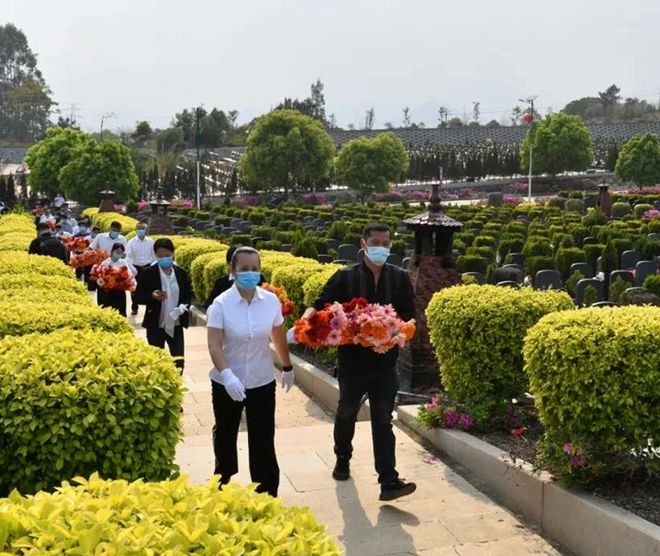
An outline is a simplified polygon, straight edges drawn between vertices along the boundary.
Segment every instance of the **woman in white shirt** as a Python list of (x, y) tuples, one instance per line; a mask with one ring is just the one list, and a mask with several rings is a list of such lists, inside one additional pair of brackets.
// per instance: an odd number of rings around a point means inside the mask
[[(114, 289), (109, 290), (99, 287), (97, 293), (97, 302), (100, 307), (108, 307), (116, 309), (122, 316), (126, 317), (126, 291)], [(110, 256), (101, 263), (100, 266), (111, 266), (117, 268), (126, 267), (135, 279), (136, 274), (136, 270), (132, 264), (125, 259), (125, 249), (123, 243), (115, 243), (112, 247)]]
[(250, 247), (241, 247), (233, 254), (230, 270), (235, 277), (234, 285), (215, 299), (208, 311), (208, 345), (214, 367), (210, 373), (215, 424), (214, 429), (215, 474), (221, 475), (221, 483), (225, 485), (238, 470), (237, 438), (243, 407), (246, 411), (251, 481), (259, 484), (257, 491), (277, 496), (279, 481), (279, 471), (274, 445), (275, 423), (275, 397), (276, 387), (274, 366), (270, 346), (271, 339), (282, 365), (282, 386), (288, 392), (293, 384), (293, 374), (279, 300), (275, 295), (257, 286), (260, 279), (260, 260), (258, 252)]

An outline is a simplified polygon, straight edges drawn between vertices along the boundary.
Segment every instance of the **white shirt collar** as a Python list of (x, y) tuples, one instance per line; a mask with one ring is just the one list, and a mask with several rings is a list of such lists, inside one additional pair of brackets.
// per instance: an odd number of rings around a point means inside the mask
[[(230, 291), (229, 295), (233, 302), (238, 303), (244, 301), (248, 302), (241, 296), (235, 281), (232, 286), (229, 291)], [(255, 295), (254, 297), (262, 301), (264, 298), (263, 290), (257, 286), (255, 289)]]

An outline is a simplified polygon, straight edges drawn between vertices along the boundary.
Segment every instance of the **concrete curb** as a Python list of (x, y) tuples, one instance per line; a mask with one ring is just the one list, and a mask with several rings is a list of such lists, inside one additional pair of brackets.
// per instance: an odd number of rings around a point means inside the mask
[(619, 556), (626, 555), (660, 556), (660, 527), (595, 496), (573, 492), (552, 481), (552, 477), (546, 472), (536, 474), (532, 472), (532, 466), (525, 462), (513, 462), (507, 453), (464, 432), (444, 429), (429, 430), (415, 422), (418, 406), (400, 406), (397, 411), (399, 422), (426, 439), (464, 467), (494, 493), (506, 507), (523, 515), (526, 520), (541, 528), (542, 533), (579, 556)]

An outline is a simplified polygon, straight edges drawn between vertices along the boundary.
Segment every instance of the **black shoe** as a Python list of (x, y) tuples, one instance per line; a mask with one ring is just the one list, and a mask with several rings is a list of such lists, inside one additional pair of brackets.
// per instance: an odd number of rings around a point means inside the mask
[(131, 315), (136, 315), (138, 314), (138, 310), (139, 309), (135, 308), (131, 310)]
[(347, 481), (350, 477), (350, 463), (348, 459), (341, 457), (337, 457), (336, 464), (332, 473), (333, 478), (338, 481)]
[(397, 479), (396, 481), (381, 486), (381, 493), (379, 499), (381, 501), (389, 501), (412, 494), (416, 489), (416, 484), (411, 482), (407, 483), (401, 479)]

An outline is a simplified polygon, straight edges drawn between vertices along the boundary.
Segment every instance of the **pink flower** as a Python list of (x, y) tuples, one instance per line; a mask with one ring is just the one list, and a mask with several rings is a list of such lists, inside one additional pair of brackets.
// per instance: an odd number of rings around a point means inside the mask
[(572, 451), (572, 444), (567, 442), (567, 443), (564, 444), (563, 451), (568, 454), (570, 454)]

